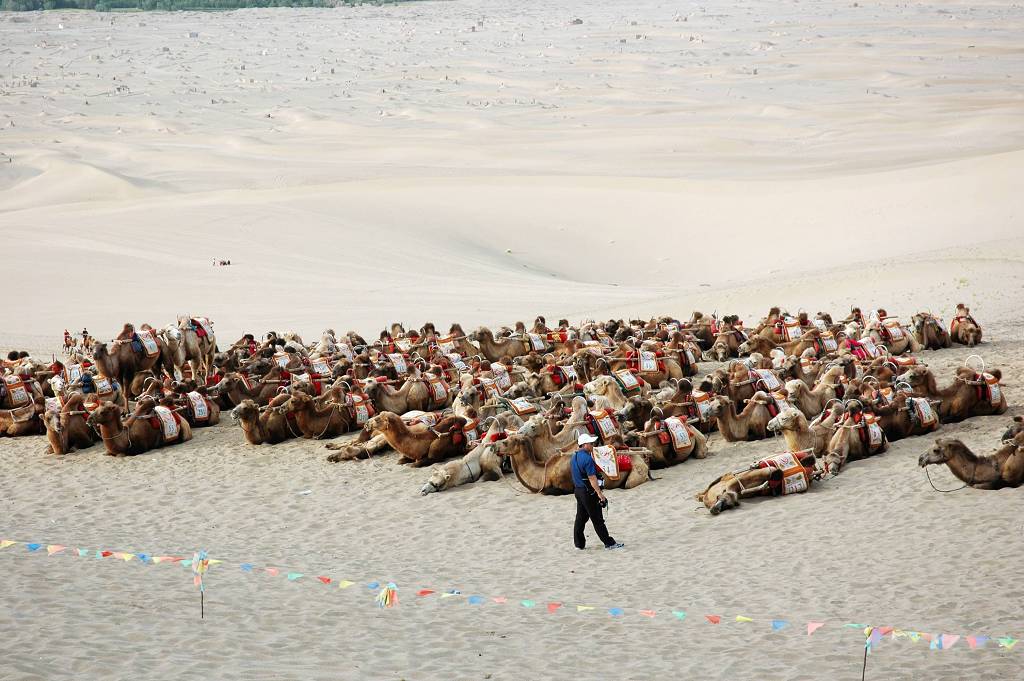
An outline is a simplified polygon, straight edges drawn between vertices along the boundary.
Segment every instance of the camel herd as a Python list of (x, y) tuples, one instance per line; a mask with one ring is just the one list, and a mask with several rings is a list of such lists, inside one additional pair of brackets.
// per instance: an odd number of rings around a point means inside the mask
[[(162, 328), (128, 325), (109, 343), (95, 343), (90, 352), (70, 346), (62, 359), (46, 365), (16, 351), (7, 357), (0, 396), (0, 435), (46, 435), (48, 452), (63, 454), (101, 442), (108, 455), (132, 455), (190, 440), (196, 429), (216, 425), (226, 409), (248, 443), (273, 445), (293, 438), (326, 439), (357, 432), (347, 444), (327, 443), (331, 463), (396, 452), (399, 464), (431, 468), (422, 495), (511, 474), (531, 493), (572, 493), (569, 459), (582, 432), (599, 437), (594, 455), (606, 486), (630, 489), (651, 479), (650, 471), (709, 455), (709, 439), (715, 431), (726, 441), (755, 440), (781, 434), (788, 450), (716, 478), (698, 497), (714, 515), (751, 496), (779, 496), (806, 491), (814, 481), (837, 476), (848, 463), (886, 450), (890, 441), (932, 432), (946, 422), (1007, 411), (998, 371), (962, 366), (945, 386), (912, 352), (981, 342), (981, 328), (962, 305), (949, 327), (928, 312), (914, 315), (907, 326), (881, 309), (864, 316), (857, 307), (841, 322), (824, 313), (790, 315), (775, 307), (755, 326), (747, 329), (735, 315), (720, 319), (695, 312), (686, 323), (672, 318), (548, 326), (541, 316), (533, 324), (467, 333), (456, 323), (443, 335), (431, 323), (413, 330), (396, 323), (370, 343), (354, 332), (341, 335), (327, 329), (318, 342), (307, 344), (295, 334), (245, 335), (229, 346), (219, 347), (210, 320), (185, 316)], [(1024, 434), (1014, 433), (994, 458), (978, 458), (957, 441), (942, 439), (920, 464), (944, 463), (974, 487), (1018, 486), (1024, 474)], [(699, 362), (723, 363), (701, 376)]]

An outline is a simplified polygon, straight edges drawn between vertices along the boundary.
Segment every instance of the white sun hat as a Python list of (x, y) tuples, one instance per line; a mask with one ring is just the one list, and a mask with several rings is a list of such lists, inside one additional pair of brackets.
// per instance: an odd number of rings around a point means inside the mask
[(578, 438), (578, 445), (581, 446), (585, 444), (596, 442), (598, 438), (592, 435), (586, 434), (581, 434)]

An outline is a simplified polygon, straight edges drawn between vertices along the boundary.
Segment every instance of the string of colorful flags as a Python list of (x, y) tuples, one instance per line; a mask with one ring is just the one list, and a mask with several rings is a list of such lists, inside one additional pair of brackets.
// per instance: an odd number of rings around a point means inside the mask
[[(28, 554), (67, 555), (80, 558), (111, 559), (127, 562), (137, 561), (146, 565), (177, 564), (191, 570), (194, 584), (202, 595), (205, 591), (204, 577), (212, 566), (223, 565), (237, 569), (243, 574), (263, 574), (282, 577), (291, 582), (306, 580), (343, 590), (358, 585), (356, 581), (321, 575), (314, 575), (246, 562), (229, 564), (222, 560), (209, 558), (206, 551), (196, 551), (192, 557), (70, 547), (61, 545), (3, 539), (0, 543), (0, 550), (22, 545)], [(619, 618), (634, 615), (651, 619), (664, 615), (680, 622), (693, 619), (687, 611), (676, 609), (662, 610), (569, 604), (559, 601), (543, 601), (463, 593), (456, 589), (420, 588), (414, 592), (416, 600), (457, 598), (472, 606), (513, 604), (525, 609), (539, 609), (548, 613), (603, 611), (608, 617)], [(866, 653), (870, 652), (885, 639), (928, 643), (930, 650), (948, 650), (963, 640), (971, 650), (985, 648), (990, 642), (1011, 651), (1019, 640), (1011, 636), (969, 635), (925, 632), (890, 626), (874, 626), (857, 623), (844, 623), (841, 627), (860, 630), (864, 633)], [(799, 620), (775, 618), (756, 619), (741, 614), (731, 618), (718, 614), (704, 614), (697, 620), (711, 627), (725, 623), (745, 624), (766, 623), (773, 632), (794, 628), (797, 623), (804, 625), (799, 629), (808, 637), (829, 624), (824, 620)], [(360, 585), (376, 594), (375, 601), (379, 608), (392, 608), (398, 605), (398, 586), (393, 582), (368, 581)]]

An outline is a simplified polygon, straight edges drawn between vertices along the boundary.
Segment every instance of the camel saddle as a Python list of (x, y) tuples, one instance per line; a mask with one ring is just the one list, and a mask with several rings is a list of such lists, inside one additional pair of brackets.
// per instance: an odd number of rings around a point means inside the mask
[(486, 399), (495, 399), (500, 397), (501, 393), (494, 379), (481, 376), (478, 380), (483, 389), (483, 393)]
[(624, 369), (613, 372), (612, 376), (619, 385), (624, 395), (629, 396), (639, 393), (642, 387), (642, 384), (637, 376), (633, 372), (628, 369)]
[(799, 320), (791, 317), (787, 317), (783, 320), (776, 321), (776, 329), (784, 339), (785, 341), (790, 342), (798, 340), (802, 337), (803, 331)]
[(656, 352), (641, 350), (636, 354), (631, 356), (628, 360), (630, 368), (639, 373), (665, 373), (665, 368), (664, 361), (660, 358)]
[(540, 334), (532, 333), (526, 334), (529, 347), (533, 350), (540, 352), (546, 351), (547, 346), (545, 339)]
[(917, 421), (922, 427), (927, 428), (937, 423), (938, 419), (936, 414), (927, 398), (907, 398), (907, 404), (912, 419)]
[(471, 372), (471, 368), (463, 361), (461, 355), (455, 352), (446, 354), (446, 356), (451, 363), (460, 374), (468, 373)]
[(435, 402), (442, 403), (446, 402), (449, 392), (449, 388), (447, 384), (442, 378), (436, 376), (428, 375), (425, 378), (431, 393), (431, 395)]
[(564, 330), (558, 330), (556, 331), (548, 332), (546, 335), (546, 342), (553, 345), (556, 344), (565, 344), (572, 336), (571, 332)]
[(323, 357), (319, 357), (310, 360), (310, 369), (317, 374), (321, 376), (331, 376), (333, 371), (333, 365), (328, 358)]
[(394, 340), (394, 345), (400, 352), (404, 354), (408, 354), (411, 350), (413, 345), (413, 341), (406, 337), (401, 337)]
[(691, 393), (692, 398), (698, 419), (703, 422), (708, 420), (713, 398), (712, 394), (694, 389)]
[(685, 417), (682, 418), (674, 416), (666, 418), (663, 424), (663, 428), (670, 437), (671, 442), (673, 449), (677, 452), (688, 449), (692, 445), (691, 428), (686, 421)]
[(190, 318), (190, 326), (195, 332), (197, 336), (201, 338), (206, 337), (213, 337), (213, 332), (212, 323), (206, 317), (196, 317), (194, 318)]
[(770, 400), (765, 405), (773, 419), (779, 413), (789, 406), (788, 397), (785, 393), (774, 391), (769, 394)]
[(62, 373), (65, 381), (70, 384), (80, 380), (83, 372), (84, 372), (84, 367), (80, 364), (67, 364), (64, 368)]
[(455, 339), (456, 338), (453, 334), (442, 338), (436, 338), (435, 342), (445, 354), (450, 354), (456, 352)]
[(903, 340), (906, 334), (898, 318), (892, 317), (888, 317), (879, 322), (879, 331), (883, 338), (890, 342), (897, 342)]
[(491, 363), (491, 370), (498, 388), (503, 392), (509, 389), (512, 385), (512, 380), (508, 370), (504, 365), (498, 362)]
[(405, 375), (409, 373), (408, 368), (407, 359), (404, 355), (397, 353), (391, 353), (386, 355), (389, 360), (395, 368), (396, 372), (399, 376)]
[(472, 442), (479, 441), (481, 438), (478, 427), (479, 427), (479, 419), (468, 420), (463, 427), (463, 434), (465, 435), (467, 442)]
[(601, 411), (589, 411), (585, 418), (586, 424), (591, 433), (599, 437), (603, 443), (609, 438), (620, 433), (619, 426), (615, 418), (613, 410), (608, 409)]
[(605, 346), (600, 341), (594, 340), (583, 341), (584, 350), (593, 355), (599, 357), (604, 356), (605, 350)]
[(346, 396), (346, 403), (352, 417), (359, 426), (364, 425), (375, 413), (372, 403), (366, 395), (362, 393), (350, 392)]
[(16, 375), (9, 375), (4, 377), (3, 382), (3, 391), (9, 394), (12, 408), (17, 408), (31, 402), (31, 398), (30, 389), (22, 378)]
[(419, 424), (424, 424), (429, 428), (435, 427), (442, 417), (441, 412), (425, 412), (417, 410), (413, 410), (402, 414), (401, 418), (404, 423), (408, 426)]
[(538, 412), (539, 408), (524, 397), (521, 397), (513, 399), (507, 399), (503, 398), (504, 401), (511, 410), (521, 417), (529, 416)]
[(174, 441), (179, 437), (181, 431), (180, 422), (180, 416), (175, 412), (164, 406), (156, 406), (154, 409), (154, 416), (150, 419), (152, 427), (162, 429), (164, 443), (168, 443)]
[(95, 393), (102, 397), (106, 397), (112, 395), (114, 392), (113, 382), (108, 378), (101, 375), (93, 376), (93, 382)]
[(771, 371), (767, 369), (750, 369), (750, 379), (754, 382), (755, 386), (763, 386), (763, 389), (769, 392), (773, 392), (782, 387), (782, 383), (776, 375)]
[(158, 343), (154, 331), (150, 329), (145, 329), (137, 332), (136, 335), (141, 346), (140, 351), (144, 352), (147, 357), (152, 357), (158, 355), (160, 351)]
[(991, 374), (987, 373), (979, 374), (975, 373), (975, 378), (979, 401), (980, 400), (986, 401), (993, 406), (1000, 404), (1002, 398), (1001, 393), (1001, 387), (997, 378)]
[(274, 362), (279, 365), (282, 369), (286, 368), (290, 362), (290, 358), (287, 352), (280, 351), (275, 353), (273, 357)]
[(193, 418), (198, 422), (206, 422), (210, 417), (210, 405), (205, 396), (196, 391), (191, 391), (186, 394), (193, 414)]
[[(801, 493), (809, 488), (812, 478), (814, 457), (812, 453), (805, 453), (803, 461), (796, 453), (786, 452), (775, 456), (759, 460), (752, 465), (751, 469), (767, 468), (772, 469), (769, 475), (769, 488), (773, 496)], [(805, 465), (806, 459), (810, 459), (810, 466)]]
[(619, 478), (618, 458), (614, 448), (610, 446), (596, 446), (592, 452), (592, 457), (595, 464), (601, 472), (603, 477), (614, 480)]

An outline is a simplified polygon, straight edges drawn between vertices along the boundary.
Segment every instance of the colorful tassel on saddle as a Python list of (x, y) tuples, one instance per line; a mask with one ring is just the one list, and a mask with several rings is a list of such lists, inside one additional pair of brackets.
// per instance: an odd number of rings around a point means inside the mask
[(396, 606), (398, 603), (397, 586), (393, 583), (389, 582), (386, 587), (382, 589), (376, 597), (376, 601), (379, 608), (390, 608)]

